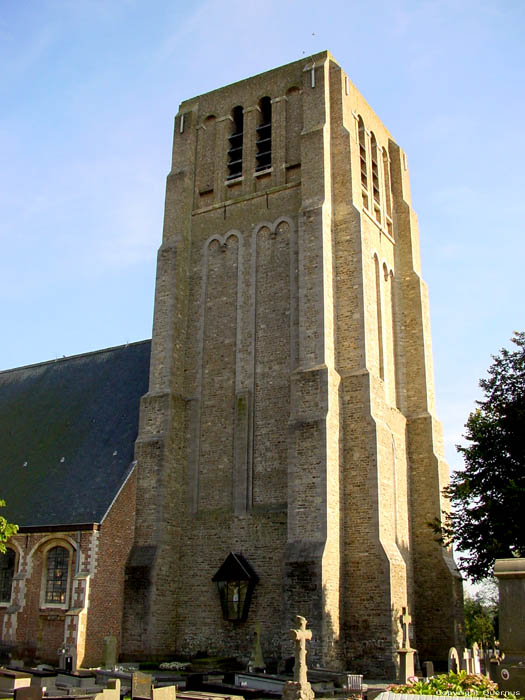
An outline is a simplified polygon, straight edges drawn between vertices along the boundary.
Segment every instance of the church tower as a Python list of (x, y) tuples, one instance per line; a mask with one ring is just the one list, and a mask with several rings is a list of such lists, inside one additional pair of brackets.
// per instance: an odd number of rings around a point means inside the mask
[(250, 657), (255, 622), (260, 623), (264, 658), (281, 659), (292, 654), (288, 631), (297, 613), (306, 617), (313, 633), (309, 654), (310, 664), (337, 665), (373, 674), (392, 675), (403, 638), (399, 619), (403, 606), (413, 615), (412, 644), (424, 659), (443, 659), (460, 634), (461, 583), (450, 552), (437, 544), (427, 523), (443, 513), (442, 490), (448, 479), (440, 425), (435, 416), (432, 358), (427, 291), (421, 278), (417, 221), (411, 206), (406, 156), (330, 54), (324, 52), (183, 102), (175, 119), (172, 168), (167, 181), (164, 229), (158, 260), (149, 393), (143, 397), (136, 453), (138, 468), (135, 545), (127, 565), (123, 654), (211, 653)]

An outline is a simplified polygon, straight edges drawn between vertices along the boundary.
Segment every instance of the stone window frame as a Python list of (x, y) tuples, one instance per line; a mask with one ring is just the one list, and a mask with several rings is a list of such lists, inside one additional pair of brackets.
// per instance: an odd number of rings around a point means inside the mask
[[(72, 571), (75, 551), (75, 548), (68, 539), (62, 538), (53, 538), (45, 541), (42, 545), (42, 566), (40, 596), (40, 609), (55, 609), (66, 610), (69, 608), (71, 595)], [(64, 601), (57, 602), (47, 601), (47, 595), (48, 571), (48, 558), (50, 551), (57, 547), (60, 547), (68, 551), (67, 576)]]
[[(14, 577), (18, 571), (19, 564), (20, 558), (20, 554), (16, 547), (10, 544), (8, 544), (5, 551), (13, 552), (14, 556), (13, 565), (13, 572), (11, 578), (11, 585), (9, 599), (0, 600), (0, 607), (7, 607), (12, 604), (13, 590), (13, 583)], [(0, 554), (0, 556), (5, 556), (4, 554)]]

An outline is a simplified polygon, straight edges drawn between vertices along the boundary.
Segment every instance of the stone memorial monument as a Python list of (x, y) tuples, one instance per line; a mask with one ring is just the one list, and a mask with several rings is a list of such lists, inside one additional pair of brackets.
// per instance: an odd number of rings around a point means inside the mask
[(455, 647), (450, 647), (448, 654), (448, 672), (452, 672), (457, 673), (461, 670), (461, 665), (458, 652)]
[(491, 676), (498, 684), (500, 691), (513, 693), (520, 696), (525, 695), (525, 558), (513, 558), (495, 560), (494, 574), (499, 584), (499, 641), (502, 654), (500, 664), (491, 664)]
[(304, 617), (297, 615), (298, 628), (290, 630), (290, 634), (295, 643), (295, 653), (294, 680), (286, 682), (283, 689), (283, 696), (284, 700), (313, 700), (314, 694), (310, 684), (307, 679), (306, 651), (306, 642), (312, 639), (312, 631), (306, 629), (307, 620)]
[(411, 648), (410, 641), (409, 627), (412, 619), (409, 613), (407, 607), (403, 607), (400, 620), (403, 631), (403, 646), (397, 651), (399, 658), (399, 679), (400, 683), (406, 683), (407, 679), (415, 675), (414, 661), (415, 649)]

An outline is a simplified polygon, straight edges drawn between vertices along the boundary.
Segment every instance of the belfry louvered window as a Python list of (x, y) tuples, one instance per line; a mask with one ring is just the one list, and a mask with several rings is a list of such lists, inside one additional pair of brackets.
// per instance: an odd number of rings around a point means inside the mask
[(380, 191), (379, 168), (378, 150), (377, 141), (375, 135), (371, 132), (371, 149), (372, 171), (372, 183), (373, 197), (374, 211), (377, 221), (381, 221), (381, 210)]
[(259, 108), (260, 112), (259, 123), (257, 127), (256, 150), (256, 171), (264, 170), (271, 167), (272, 153), (272, 106), (270, 97), (263, 97), (259, 103)]
[(228, 162), (228, 174), (227, 179), (233, 179), (242, 176), (243, 140), (244, 117), (242, 106), (236, 106), (232, 111), (232, 130), (229, 139)]
[(360, 169), (361, 175), (361, 183), (362, 189), (363, 205), (368, 209), (368, 183), (367, 160), (366, 133), (364, 123), (361, 116), (359, 116), (358, 126), (359, 138)]

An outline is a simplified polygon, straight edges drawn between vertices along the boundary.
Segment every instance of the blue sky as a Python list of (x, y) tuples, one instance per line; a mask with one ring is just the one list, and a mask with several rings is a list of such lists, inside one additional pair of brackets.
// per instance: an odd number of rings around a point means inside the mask
[(0, 286), (3, 338), (0, 348), (0, 365), (3, 369), (151, 337), (156, 252), (161, 240), (165, 178), (170, 166), (173, 116), (182, 100), (325, 49), (330, 50), (409, 156), (413, 206), (419, 214), (423, 276), (429, 286), (438, 410), (444, 426), (447, 455), (452, 467), (461, 464), (454, 448), (479, 391), (476, 384), (490, 363), (490, 355), (508, 342), (513, 330), (524, 330), (523, 294), (525, 239), (523, 210), (525, 137), (523, 132), (525, 3), (520, 0), (376, 0), (325, 0), (207, 1), (123, 0), (0, 0)]

